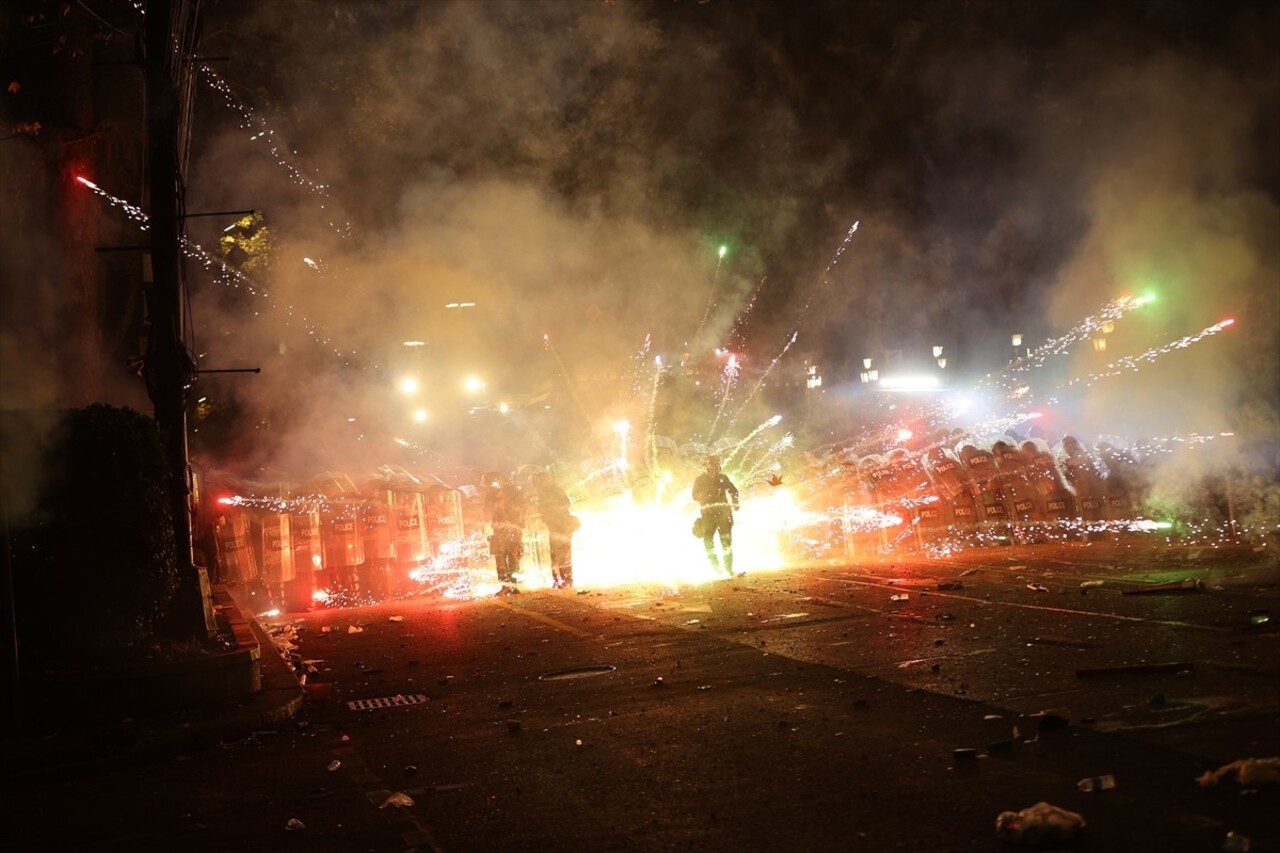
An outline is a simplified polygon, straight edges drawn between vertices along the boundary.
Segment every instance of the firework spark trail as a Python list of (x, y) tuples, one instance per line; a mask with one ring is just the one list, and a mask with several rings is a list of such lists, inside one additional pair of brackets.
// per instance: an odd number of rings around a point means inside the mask
[(149, 217), (140, 207), (113, 195), (104, 190), (95, 183), (82, 176), (77, 176), (75, 180), (88, 188), (95, 194), (104, 199), (110, 204), (123, 210), (129, 218), (138, 224), (140, 230), (149, 232)]
[(798, 332), (794, 332), (783, 348), (773, 359), (757, 380), (751, 390), (746, 396), (737, 410), (730, 419), (727, 428), (731, 429), (762, 387), (779, 362), (798, 339)]
[[(189, 259), (199, 262), (206, 270), (213, 272), (213, 282), (239, 289), (267, 301), (271, 309), (286, 315), (286, 325), (294, 315), (293, 306), (283, 306), (264, 288), (243, 272), (233, 268), (215, 256), (199, 244), (182, 235), (180, 241), (183, 252)], [(84, 177), (77, 176), (76, 180), (113, 206), (120, 208), (144, 232), (149, 231), (149, 217), (140, 207), (111, 194)], [(321, 333), (319, 326), (300, 314), (296, 316), (305, 332), (318, 343), (327, 347), (341, 358), (348, 358), (347, 354), (336, 348), (331, 338)]]
[(662, 377), (661, 365), (657, 365), (653, 375), (646, 408), (645, 436), (647, 465), (648, 470), (653, 471), (658, 470), (656, 435), (657, 421), (657, 399)]
[(365, 502), (360, 500), (334, 499), (322, 494), (311, 494), (285, 498), (256, 495), (242, 495), (238, 494), (217, 499), (216, 503), (223, 506), (260, 510), (281, 514), (303, 514), (318, 512), (330, 518), (344, 518), (358, 515), (365, 509)]
[[(734, 345), (737, 340), (740, 329), (756, 304), (760, 292), (768, 277), (764, 276), (752, 291), (743, 309), (739, 314), (730, 331), (727, 340), (730, 345)], [(738, 343), (741, 348), (741, 342)]]
[[(252, 109), (235, 96), (229, 83), (207, 64), (202, 64), (200, 68), (203, 80), (208, 87), (222, 95), (225, 105), (233, 111), (239, 114), (242, 128), (258, 131), (250, 137), (251, 141), (265, 141), (274, 160), (288, 175), (294, 183), (327, 200), (331, 199), (329, 185), (307, 177), (280, 148), (276, 141), (275, 132), (264, 119), (254, 113)], [(329, 221), (329, 225), (341, 238), (351, 237), (352, 227), (349, 222), (340, 224)], [(298, 152), (291, 152), (294, 157)]]
[(1153, 297), (1145, 296), (1137, 298), (1125, 295), (1112, 300), (1104, 305), (1096, 314), (1087, 316), (1061, 336), (1049, 340), (1027, 354), (1016, 359), (1003, 369), (986, 377), (978, 383), (979, 387), (1005, 385), (1004, 390), (1008, 391), (1008, 384), (1018, 381), (1013, 374), (1025, 373), (1041, 367), (1049, 357), (1064, 354), (1074, 345), (1106, 329), (1107, 325), (1120, 319), (1134, 309), (1151, 301)]
[(1138, 372), (1143, 364), (1150, 363), (1162, 356), (1178, 349), (1184, 349), (1199, 341), (1223, 331), (1234, 324), (1234, 319), (1228, 319), (1203, 329), (1199, 332), (1148, 350), (1137, 355), (1121, 357), (1108, 365), (1108, 371), (1089, 374), (1075, 378), (1054, 389), (1055, 391), (1069, 388), (1082, 382), (1087, 386), (1102, 379), (1119, 375), (1127, 371)]
[(724, 455), (724, 462), (725, 466), (734, 464), (738, 453), (746, 448), (767, 429), (780, 423), (783, 418), (779, 415), (774, 415), (760, 424), (742, 439), (729, 447)]
[(725, 252), (721, 251), (718, 255), (717, 262), (706, 304), (704, 308), (704, 313), (697, 326), (693, 338), (695, 345), (699, 341), (713, 309), (717, 292), (721, 268)]
[(953, 444), (982, 438), (994, 434), (998, 435), (1005, 434), (1009, 429), (1032, 420), (1038, 419), (1044, 416), (1039, 412), (1019, 412), (999, 416), (995, 416), (972, 425), (964, 430), (963, 434), (953, 439), (947, 439)]
[(630, 384), (631, 393), (638, 396), (641, 391), (647, 386), (649, 371), (648, 355), (652, 350), (652, 335), (646, 332), (641, 348), (632, 358), (632, 364)]
[[(855, 220), (841, 242), (831, 260), (824, 271), (820, 285), (824, 287), (830, 284), (830, 275), (833, 268), (839, 261), (847, 249), (859, 227), (860, 221)], [(797, 318), (797, 325), (807, 314), (811, 306), (813, 298), (812, 294), (806, 300)]]
[[(558, 352), (552, 342), (549, 334), (544, 334), (543, 338), (545, 349), (552, 354), (561, 377), (572, 398), (579, 413), (589, 426), (594, 425), (572, 381)], [(596, 440), (598, 445), (598, 436)]]
[(1146, 458), (1160, 454), (1174, 453), (1183, 449), (1196, 449), (1210, 442), (1226, 438), (1235, 437), (1233, 432), (1222, 432), (1214, 434), (1204, 434), (1194, 433), (1146, 439), (1144, 443), (1133, 445), (1132, 450), (1141, 458)]
[[(729, 421), (729, 429), (733, 426), (760, 389), (779, 361), (797, 340), (799, 331), (795, 331), (781, 351), (770, 363)], [(830, 274), (833, 268), (839, 261), (849, 246), (853, 236), (857, 232), (860, 222), (855, 220), (850, 227), (824, 271), (821, 284), (826, 287), (830, 282)], [(722, 397), (720, 406), (708, 436), (709, 441), (714, 435), (715, 429), (719, 422), (728, 399), (727, 393)], [(806, 301), (797, 318), (797, 323), (806, 316), (812, 302), (812, 294)], [(742, 316), (746, 315), (755, 300), (754, 292), (747, 309)], [(760, 286), (765, 282), (762, 278)]]
[(740, 470), (746, 470), (742, 477), (744, 481), (750, 481), (778, 462), (783, 452), (791, 448), (794, 444), (794, 436), (788, 433), (767, 448), (763, 455), (748, 467), (749, 455), (744, 457)]
[(717, 395), (720, 399), (715, 416), (707, 432), (708, 440), (713, 436), (730, 398), (734, 387), (741, 372), (741, 364), (736, 354), (729, 353), (717, 390)]
[(438, 467), (444, 464), (444, 461), (438, 452), (425, 447), (415, 440), (398, 437), (392, 439), (394, 443), (403, 448), (412, 452), (414, 456), (420, 459), (424, 458), (432, 462), (434, 466)]

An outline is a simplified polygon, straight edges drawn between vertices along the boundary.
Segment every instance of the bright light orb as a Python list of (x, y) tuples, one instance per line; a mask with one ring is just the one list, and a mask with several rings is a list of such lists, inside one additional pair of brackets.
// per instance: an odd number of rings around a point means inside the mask
[(419, 389), (419, 384), (417, 380), (411, 377), (405, 377), (400, 381), (399, 386), (401, 392), (407, 395), (415, 394)]

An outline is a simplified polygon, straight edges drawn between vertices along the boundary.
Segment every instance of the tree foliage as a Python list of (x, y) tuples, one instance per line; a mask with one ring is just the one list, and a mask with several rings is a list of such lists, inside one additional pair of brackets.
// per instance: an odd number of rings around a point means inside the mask
[(155, 422), (131, 410), (97, 404), (67, 412), (46, 445), (42, 467), (48, 476), (39, 494), (34, 520), (13, 533), (15, 596), (20, 647), (26, 659), (43, 667), (77, 666), (142, 655), (169, 610), (179, 581), (167, 467), (160, 433)]

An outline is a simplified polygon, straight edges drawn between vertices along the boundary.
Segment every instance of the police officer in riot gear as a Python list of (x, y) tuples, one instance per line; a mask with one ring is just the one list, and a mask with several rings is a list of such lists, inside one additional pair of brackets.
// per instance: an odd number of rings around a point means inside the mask
[(692, 497), (701, 507), (700, 525), (704, 547), (709, 560), (714, 568), (719, 570), (720, 562), (717, 557), (714, 541), (718, 533), (726, 573), (733, 576), (732, 529), (734, 522), (733, 512), (739, 508), (739, 492), (728, 476), (721, 472), (720, 457), (714, 455), (707, 458), (705, 471), (695, 479), (692, 489)]

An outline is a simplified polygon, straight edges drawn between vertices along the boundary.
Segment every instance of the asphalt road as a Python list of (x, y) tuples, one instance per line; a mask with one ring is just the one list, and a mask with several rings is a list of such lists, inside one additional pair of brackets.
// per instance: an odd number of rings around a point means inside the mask
[[(294, 721), (243, 741), (138, 767), (34, 781), (6, 794), (9, 838), (31, 838), (30, 850), (498, 851), (728, 850), (737, 851), (1010, 850), (996, 834), (996, 815), (1044, 801), (1080, 814), (1088, 825), (1069, 849), (1093, 851), (1218, 851), (1231, 831), (1249, 837), (1252, 851), (1280, 850), (1280, 783), (1242, 784), (1233, 773), (1206, 787), (1196, 777), (1240, 759), (1280, 756), (1280, 571), (1275, 554), (1096, 543), (974, 550), (945, 560), (892, 560), (796, 568), (681, 589), (632, 586), (462, 601), (425, 598), (266, 620), (315, 670), (312, 681), (329, 685)], [(1114, 789), (1085, 794), (1076, 782), (1113, 774)], [(1195, 589), (1161, 592), (1160, 584), (1199, 580)]]

